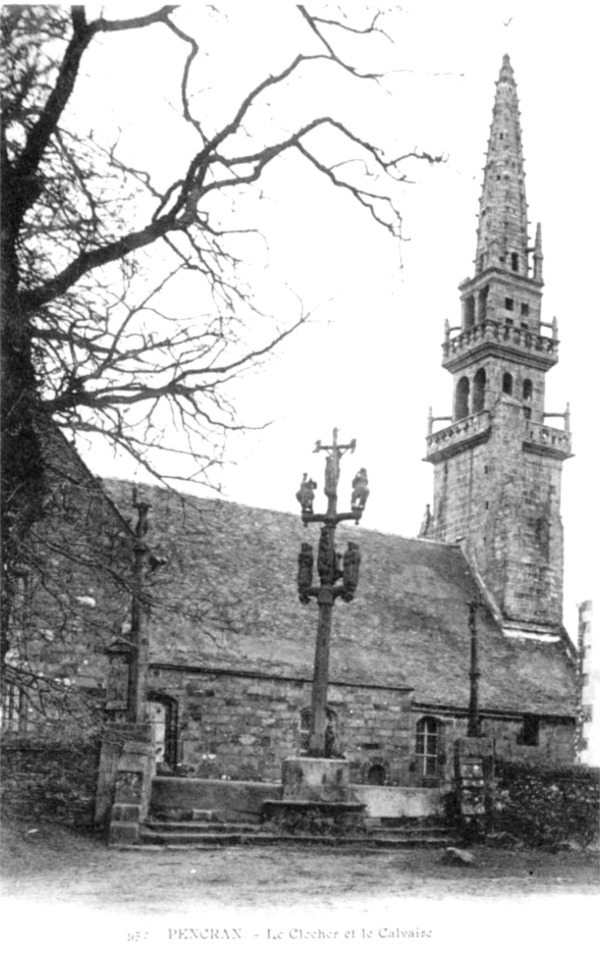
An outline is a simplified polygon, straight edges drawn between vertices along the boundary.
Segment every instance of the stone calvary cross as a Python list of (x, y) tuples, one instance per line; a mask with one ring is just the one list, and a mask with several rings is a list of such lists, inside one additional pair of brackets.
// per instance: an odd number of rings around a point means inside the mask
[(360, 558), (359, 546), (350, 541), (343, 557), (335, 549), (335, 530), (339, 522), (353, 519), (357, 525), (362, 516), (369, 493), (366, 469), (360, 469), (353, 481), (351, 511), (337, 513), (337, 489), (340, 473), (340, 460), (346, 451), (355, 452), (356, 440), (346, 444), (338, 444), (338, 430), (334, 428), (332, 445), (325, 445), (318, 441), (313, 452), (327, 452), (324, 490), (328, 501), (326, 513), (314, 514), (313, 509), (315, 482), (304, 474), (300, 489), (296, 496), (301, 506), (301, 517), (305, 526), (317, 522), (322, 524), (318, 548), (317, 567), (320, 584), (313, 587), (313, 547), (303, 543), (298, 559), (298, 588), (300, 601), (305, 604), (315, 596), (319, 609), (312, 692), (309, 749), (309, 756), (320, 757), (332, 756), (327, 739), (327, 718), (326, 714), (332, 611), (337, 596), (348, 602), (353, 599), (357, 587)]

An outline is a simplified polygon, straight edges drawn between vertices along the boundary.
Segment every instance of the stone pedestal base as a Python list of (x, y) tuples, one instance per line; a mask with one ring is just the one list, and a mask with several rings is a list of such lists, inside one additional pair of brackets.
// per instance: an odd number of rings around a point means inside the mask
[(270, 824), (276, 832), (301, 834), (307, 836), (313, 835), (324, 836), (338, 836), (365, 831), (365, 805), (355, 802), (335, 802), (282, 800), (280, 801), (265, 801), (263, 805), (263, 819), (265, 823)]
[(364, 817), (365, 805), (351, 799), (349, 792), (349, 763), (345, 760), (306, 757), (302, 758), (289, 758), (282, 763), (283, 800), (266, 800), (263, 805), (263, 818), (277, 830), (284, 833), (300, 833), (306, 835), (341, 835), (365, 829)]
[(467, 839), (475, 841), (483, 839), (490, 825), (491, 791), (493, 779), (493, 757), (494, 749), (493, 740), (486, 738), (462, 738), (455, 742), (455, 790), (459, 824), (463, 835)]
[(288, 801), (348, 802), (349, 784), (349, 764), (347, 760), (304, 757), (299, 758), (290, 758), (283, 761), (282, 770), (283, 799)]

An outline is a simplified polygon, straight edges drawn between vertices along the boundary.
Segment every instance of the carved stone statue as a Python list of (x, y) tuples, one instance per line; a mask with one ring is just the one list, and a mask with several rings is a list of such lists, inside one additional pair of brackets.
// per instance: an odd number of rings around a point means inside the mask
[(421, 525), (418, 537), (423, 538), (429, 537), (432, 531), (433, 521), (433, 517), (431, 513), (430, 506), (431, 505), (427, 504), (426, 509)]
[(343, 581), (344, 589), (343, 600), (349, 602), (353, 599), (358, 583), (360, 562), (361, 558), (359, 546), (353, 542), (349, 542), (343, 557)]
[(324, 757), (327, 759), (332, 759), (335, 755), (335, 732), (331, 718), (328, 717), (324, 737)]
[(326, 526), (321, 529), (318, 551), (318, 573), (323, 583), (334, 583), (336, 574), (336, 556), (332, 544), (332, 530)]
[(370, 491), (368, 484), (368, 478), (366, 468), (361, 468), (356, 475), (352, 483), (352, 491), (351, 506), (352, 510), (363, 510), (366, 504)]
[(296, 498), (301, 506), (301, 510), (303, 514), (313, 514), (314, 491), (317, 487), (317, 483), (311, 479), (308, 478), (307, 473), (304, 473), (301, 483), (300, 488), (296, 494)]
[(312, 586), (313, 576), (313, 567), (314, 561), (313, 548), (310, 544), (302, 543), (298, 558), (298, 573), (297, 582), (300, 602), (304, 604), (308, 603), (310, 598), (308, 592)]
[(325, 471), (325, 494), (329, 497), (336, 495), (340, 469), (338, 452), (334, 451), (333, 453), (327, 456)]

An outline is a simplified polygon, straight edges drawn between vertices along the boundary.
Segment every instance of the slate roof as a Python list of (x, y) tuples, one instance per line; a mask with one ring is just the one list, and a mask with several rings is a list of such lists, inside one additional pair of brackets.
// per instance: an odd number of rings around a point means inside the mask
[[(302, 540), (317, 545), (319, 525), (303, 527), (299, 516), (218, 501), (178, 496), (162, 489), (147, 487), (142, 490), (152, 505), (148, 544), (168, 559), (167, 565), (150, 576), (152, 598), (151, 659), (154, 663), (239, 670), (303, 679), (312, 677), (317, 618), (316, 601), (302, 607), (296, 592), (297, 554)], [(470, 638), (467, 625), (467, 602), (481, 595), (469, 565), (458, 546), (370, 531), (350, 524), (340, 526), (336, 537), (341, 551), (349, 538), (360, 543), (362, 559), (357, 597), (350, 605), (338, 600), (333, 613), (330, 667), (331, 681), (414, 689), (414, 701), (425, 705), (467, 708), (469, 695)], [(479, 612), (478, 625), (481, 670), (480, 705), (486, 710), (575, 716), (577, 672), (563, 644), (505, 637), (488, 608)], [(125, 513), (131, 500), (131, 484), (106, 480), (106, 489)]]

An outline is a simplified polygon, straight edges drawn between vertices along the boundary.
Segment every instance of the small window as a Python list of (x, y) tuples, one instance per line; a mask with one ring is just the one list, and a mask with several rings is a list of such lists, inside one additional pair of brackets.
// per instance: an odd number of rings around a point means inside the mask
[(511, 374), (506, 371), (503, 376), (502, 383), (502, 389), (503, 393), (508, 395), (512, 395), (513, 391), (513, 378)]
[(486, 376), (485, 369), (481, 368), (475, 374), (473, 382), (472, 409), (473, 414), (477, 413), (483, 410), (485, 405), (485, 396)]
[(533, 387), (531, 379), (525, 379), (523, 382), (523, 400), (527, 401), (531, 400), (533, 391)]
[(471, 294), (464, 302), (464, 326), (465, 330), (472, 328), (475, 323), (475, 298)]
[(511, 298), (505, 298), (505, 309), (511, 312), (514, 308), (514, 300)]
[(26, 694), (22, 688), (8, 680), (5, 686), (2, 704), (2, 724), (4, 730), (17, 732), (26, 733), (28, 728), (28, 713), (29, 709)]
[(521, 315), (524, 316), (528, 316), (530, 312), (529, 304), (527, 303), (521, 303)]
[(517, 254), (515, 253), (511, 253), (511, 268), (513, 272), (517, 272), (519, 267), (519, 259)]
[(478, 294), (478, 321), (481, 322), (485, 321), (487, 316), (487, 301), (489, 290), (489, 286), (486, 286), (480, 290)]
[(469, 415), (469, 403), (470, 383), (468, 377), (462, 377), (457, 384), (455, 398), (454, 419), (459, 420), (465, 418)]
[(373, 786), (384, 786), (386, 781), (386, 774), (385, 767), (381, 764), (378, 763), (371, 766), (368, 771), (367, 776), (367, 784)]
[(525, 746), (539, 746), (539, 727), (540, 721), (537, 715), (526, 714), (523, 718), (522, 728), (517, 738), (517, 742)]

